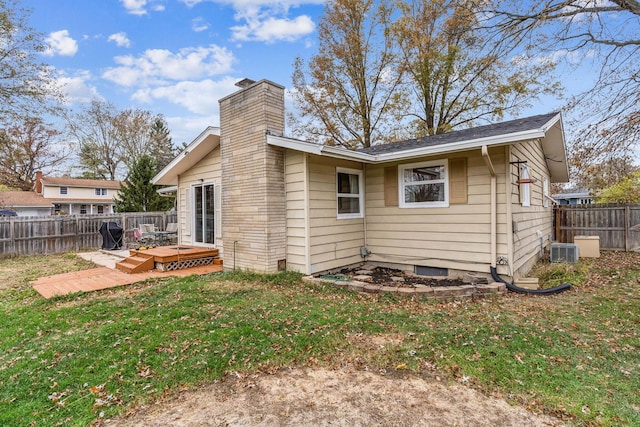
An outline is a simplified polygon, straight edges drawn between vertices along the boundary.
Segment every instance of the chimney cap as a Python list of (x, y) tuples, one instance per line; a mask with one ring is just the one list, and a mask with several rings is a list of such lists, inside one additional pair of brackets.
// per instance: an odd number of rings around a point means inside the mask
[(246, 88), (254, 84), (256, 82), (253, 80), (248, 78), (244, 78), (244, 79), (236, 83), (235, 82), (235, 86), (242, 88)]

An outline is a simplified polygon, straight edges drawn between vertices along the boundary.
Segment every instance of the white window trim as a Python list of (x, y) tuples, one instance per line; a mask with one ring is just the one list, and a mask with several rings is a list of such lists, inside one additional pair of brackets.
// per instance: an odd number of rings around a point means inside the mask
[[(407, 164), (402, 164), (398, 166), (398, 186), (399, 208), (430, 208), (449, 207), (449, 187), (448, 164), (448, 159), (437, 160)], [(429, 182), (435, 184), (443, 182), (444, 186), (444, 201), (428, 202), (413, 202), (415, 203), (406, 202), (404, 197), (405, 191), (404, 172), (405, 170), (420, 167), (429, 167), (432, 166), (444, 166), (444, 179), (431, 181)]]
[(190, 185), (189, 198), (188, 203), (190, 203), (190, 220), (191, 244), (195, 246), (210, 247), (216, 247), (218, 239), (215, 230), (215, 225), (218, 219), (215, 216), (217, 214), (217, 210), (214, 205), (214, 241), (213, 243), (196, 242), (197, 235), (196, 232), (197, 223), (196, 225), (195, 194), (195, 187), (202, 187), (212, 185), (214, 186), (214, 204), (217, 203), (215, 197), (216, 187), (220, 184), (214, 181), (204, 181), (202, 182), (193, 183)]
[[(364, 218), (364, 193), (363, 172), (362, 170), (345, 168), (337, 167), (335, 175), (336, 179), (336, 211), (337, 219), (343, 219)], [(359, 213), (340, 214), (338, 211), (338, 201), (340, 197), (357, 198), (352, 193), (338, 193), (338, 174), (340, 173), (349, 174), (358, 176), (358, 189), (359, 193), (357, 196), (359, 203)]]
[(546, 176), (543, 179), (543, 207), (548, 208), (549, 206), (549, 199), (550, 197), (549, 192), (550, 194), (549, 180)]
[[(531, 183), (521, 183), (522, 203), (522, 207), (531, 207)], [(521, 167), (521, 173), (520, 175), (521, 179), (526, 180), (530, 179), (530, 168), (528, 164), (524, 163)]]
[[(62, 195), (68, 195), (68, 187), (66, 186), (62, 186), (60, 187), (59, 188), (59, 194)], [(64, 188), (64, 193), (63, 191)]]

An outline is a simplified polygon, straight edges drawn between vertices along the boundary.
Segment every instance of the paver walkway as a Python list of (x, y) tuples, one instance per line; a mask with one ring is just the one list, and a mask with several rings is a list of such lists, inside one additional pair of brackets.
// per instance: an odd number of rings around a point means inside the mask
[(153, 271), (143, 273), (129, 274), (106, 267), (101, 267), (73, 272), (41, 277), (32, 283), (35, 290), (45, 298), (64, 295), (77, 292), (89, 292), (122, 286), (146, 280), (150, 278), (173, 276), (184, 277), (196, 274), (200, 275), (209, 273), (222, 271), (223, 267), (220, 265), (207, 265), (185, 269), (165, 272)]

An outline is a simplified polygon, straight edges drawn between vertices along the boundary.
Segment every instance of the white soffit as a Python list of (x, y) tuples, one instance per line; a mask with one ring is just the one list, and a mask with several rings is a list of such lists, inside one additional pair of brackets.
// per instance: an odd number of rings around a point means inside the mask
[(220, 128), (211, 126), (207, 128), (150, 181), (156, 185), (178, 185), (178, 176), (189, 169), (202, 159), (220, 144)]

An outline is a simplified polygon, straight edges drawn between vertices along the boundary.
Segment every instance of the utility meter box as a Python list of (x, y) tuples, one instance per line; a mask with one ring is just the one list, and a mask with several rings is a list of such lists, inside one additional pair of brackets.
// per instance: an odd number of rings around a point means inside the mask
[(599, 236), (574, 236), (574, 243), (579, 247), (579, 251), (580, 257), (595, 258), (599, 258), (600, 256), (599, 240), (600, 240)]

